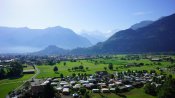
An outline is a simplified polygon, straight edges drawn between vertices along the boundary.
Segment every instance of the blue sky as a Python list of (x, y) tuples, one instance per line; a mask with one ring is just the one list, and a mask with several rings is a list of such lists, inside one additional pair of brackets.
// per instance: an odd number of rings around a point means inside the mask
[(131, 25), (143, 20), (155, 20), (159, 18), (160, 17), (169, 15), (173, 13), (175, 13), (175, 0), (0, 0), (0, 26), (17, 27), (41, 28), (44, 28), (56, 26), (60, 26), (68, 28), (70, 28), (75, 31), (78, 32), (82, 30), (94, 31), (97, 30), (102, 32), (106, 32), (110, 30), (117, 29), (125, 29), (131, 26)]

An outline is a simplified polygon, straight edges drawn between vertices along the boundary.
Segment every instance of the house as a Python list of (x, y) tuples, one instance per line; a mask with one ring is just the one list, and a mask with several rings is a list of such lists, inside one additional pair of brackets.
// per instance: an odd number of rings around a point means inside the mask
[(35, 72), (35, 70), (33, 69), (29, 70), (23, 70), (23, 74), (34, 74)]
[(70, 88), (72, 86), (68, 85), (64, 85), (63, 88)]
[(53, 79), (52, 82), (59, 82), (59, 80), (57, 79)]
[(54, 82), (52, 82), (51, 85), (53, 86), (57, 86), (58, 83)]
[(114, 82), (113, 84), (108, 84), (108, 87), (111, 88), (115, 86)]
[(76, 81), (70, 81), (71, 86), (72, 85), (75, 85)]
[(96, 74), (100, 76), (104, 76), (108, 75), (108, 72), (106, 71), (96, 71)]
[(96, 79), (88, 79), (89, 83), (92, 83), (96, 82)]
[(42, 85), (40, 84), (44, 81), (40, 79), (36, 79), (32, 82), (31, 83), (31, 89), (30, 89), (32, 94), (35, 94), (42, 93), (45, 86), (46, 85)]
[(109, 93), (110, 92), (108, 88), (102, 88), (101, 91), (103, 93)]
[(56, 90), (60, 92), (62, 92), (63, 88), (61, 87), (57, 87)]
[(141, 82), (133, 82), (132, 85), (137, 88), (143, 87), (144, 84)]
[(126, 88), (129, 89), (130, 89), (134, 87), (131, 85), (125, 85)]
[(110, 88), (110, 92), (115, 93), (115, 90), (117, 89), (113, 88)]
[(4, 67), (2, 66), (4, 65), (0, 65), (0, 68)]
[(100, 90), (98, 89), (92, 89), (92, 92), (95, 93), (100, 93)]
[(120, 81), (116, 81), (115, 84), (118, 85), (118, 86), (124, 84)]
[(91, 88), (91, 85), (89, 84), (83, 84), (83, 86), (87, 88)]
[(61, 81), (60, 84), (61, 86), (68, 85), (68, 82), (64, 81)]
[(120, 86), (118, 87), (121, 93), (122, 92), (128, 91), (128, 88), (125, 86)]
[(161, 58), (151, 58), (151, 61), (161, 61)]
[(75, 89), (78, 89), (82, 86), (79, 84), (74, 84), (76, 85), (72, 87)]
[(43, 86), (48, 84), (50, 81), (47, 80), (40, 85), (44, 85)]
[(63, 88), (62, 94), (63, 93), (65, 95), (69, 95), (70, 93), (70, 92), (69, 88)]
[(88, 84), (90, 82), (88, 81), (82, 80), (78, 81), (82, 84)]

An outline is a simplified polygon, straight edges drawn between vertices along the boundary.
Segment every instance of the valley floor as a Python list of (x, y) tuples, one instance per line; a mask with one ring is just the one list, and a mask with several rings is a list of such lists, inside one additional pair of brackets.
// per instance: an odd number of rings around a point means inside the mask
[[(131, 70), (148, 70), (148, 71), (152, 70), (156, 70), (157, 73), (161, 73), (159, 69), (167, 68), (168, 66), (172, 65), (172, 63), (167, 61), (156, 62), (146, 58), (134, 59), (128, 59), (127, 60), (126, 55), (120, 55), (118, 56), (114, 56), (110, 58), (98, 58), (94, 59), (78, 60), (74, 61), (76, 62), (68, 61), (61, 61), (61, 62), (51, 66), (52, 65), (38, 65), (37, 67), (40, 71), (40, 72), (36, 77), (36, 78), (43, 79), (47, 78), (56, 77), (60, 78), (60, 75), (63, 74), (63, 76), (71, 76), (74, 74), (78, 75), (76, 74), (86, 73), (87, 75), (92, 74), (93, 74), (97, 71), (103, 71), (105, 70), (110, 73), (114, 73), (119, 72)], [(17, 79), (8, 79), (0, 80), (0, 98), (4, 98), (9, 92), (15, 89), (27, 80), (31, 78), (34, 74), (26, 74), (22, 77)], [(135, 88), (130, 91), (125, 93), (120, 94), (122, 95), (117, 95), (112, 93), (110, 94), (100, 94), (92, 93), (91, 97), (96, 98), (124, 98), (122, 97), (131, 98), (155, 98), (155, 96), (150, 96), (152, 95), (145, 94), (143, 88)], [(82, 65), (84, 70), (71, 70), (74, 68), (79, 66)], [(175, 76), (175, 74), (168, 70), (164, 70), (164, 73), (167, 74), (172, 74), (174, 78)], [(108, 66), (110, 62), (111, 63), (113, 64), (113, 70), (109, 70)], [(58, 72), (54, 72), (53, 70), (54, 66), (57, 66), (58, 68)], [(140, 64), (143, 63), (141, 66), (136, 66), (132, 64)], [(126, 66), (126, 65), (130, 65), (131, 66)], [(163, 56), (159, 56), (157, 57), (161, 57)], [(174, 58), (174, 56), (171, 57)], [(106, 70), (105, 68), (106, 66)]]

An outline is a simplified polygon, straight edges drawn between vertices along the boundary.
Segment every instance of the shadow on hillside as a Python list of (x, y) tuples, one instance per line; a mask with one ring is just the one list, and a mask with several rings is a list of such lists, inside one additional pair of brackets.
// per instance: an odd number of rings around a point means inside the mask
[(115, 94), (123, 98), (127, 98), (128, 97), (122, 94)]
[(10, 80), (22, 78), (23, 76), (24, 75), (16, 77), (15, 76), (11, 77), (6, 78)]

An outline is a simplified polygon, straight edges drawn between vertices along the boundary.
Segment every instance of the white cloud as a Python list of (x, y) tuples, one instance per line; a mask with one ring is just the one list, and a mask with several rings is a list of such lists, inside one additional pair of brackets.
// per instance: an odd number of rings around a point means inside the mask
[(153, 13), (150, 11), (144, 12), (146, 11), (141, 11), (133, 13), (134, 16), (141, 16), (151, 14)]

